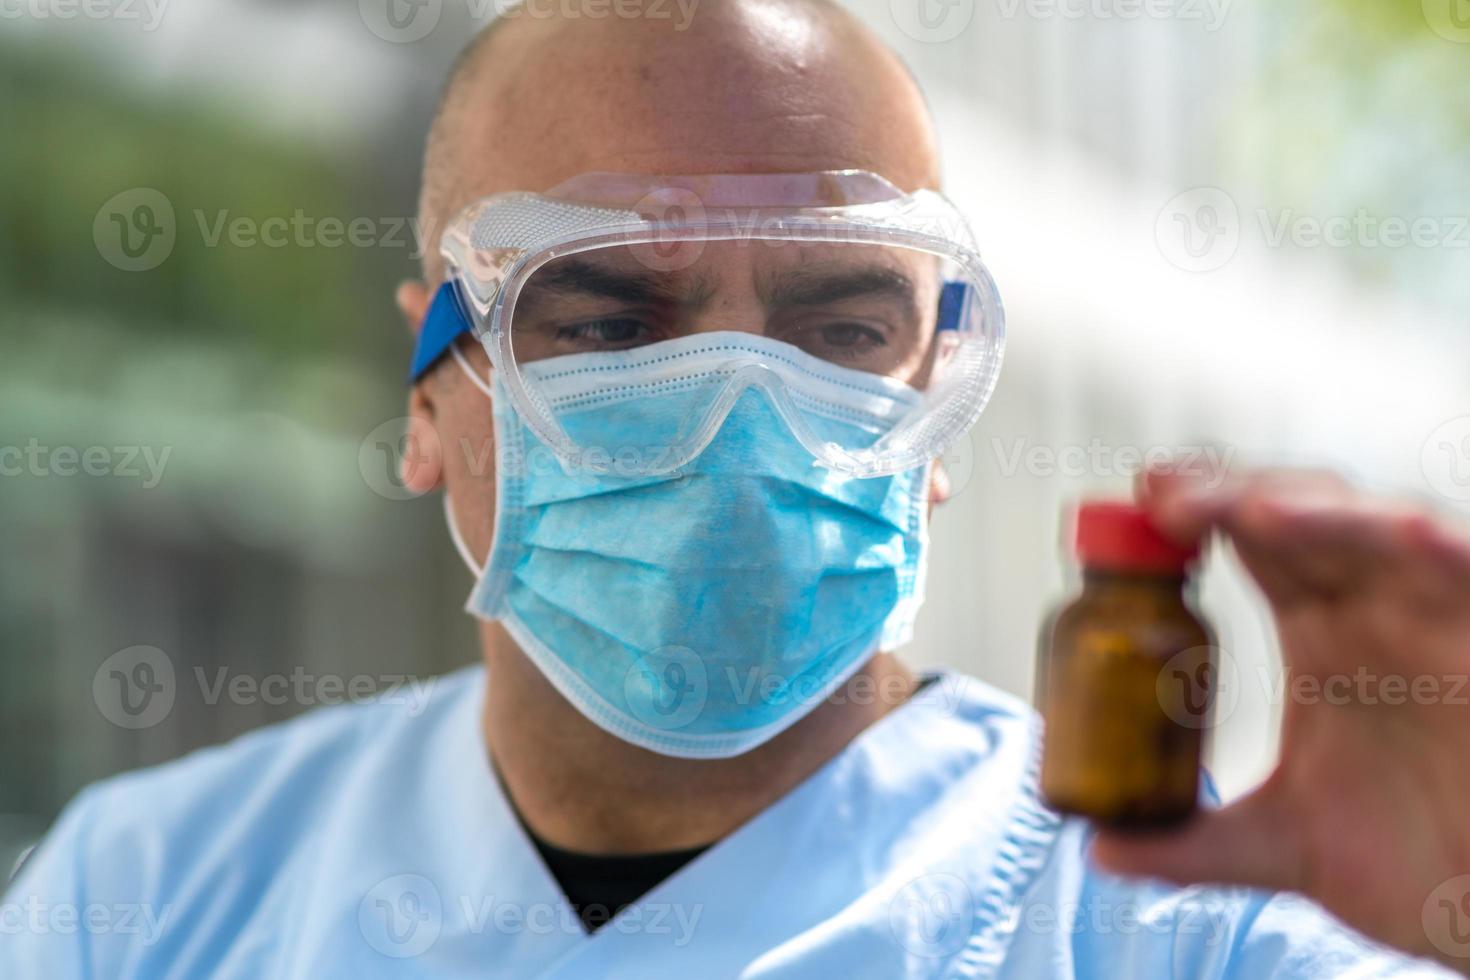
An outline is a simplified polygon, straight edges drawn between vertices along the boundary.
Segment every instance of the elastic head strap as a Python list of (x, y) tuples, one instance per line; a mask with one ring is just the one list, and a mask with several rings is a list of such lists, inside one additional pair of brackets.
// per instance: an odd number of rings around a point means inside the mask
[[(435, 295), (417, 340), (412, 360), (409, 383), (416, 383), (453, 347), (460, 336), (472, 334), (472, 326), (454, 280), (441, 285)], [(936, 331), (958, 331), (972, 293), (970, 285), (960, 280), (943, 283), (940, 297)]]
[(436, 292), (417, 339), (412, 359), (409, 380), (411, 384), (418, 381), (453, 347), (460, 336), (472, 334), (471, 321), (466, 314), (455, 282), (451, 280), (443, 284)]

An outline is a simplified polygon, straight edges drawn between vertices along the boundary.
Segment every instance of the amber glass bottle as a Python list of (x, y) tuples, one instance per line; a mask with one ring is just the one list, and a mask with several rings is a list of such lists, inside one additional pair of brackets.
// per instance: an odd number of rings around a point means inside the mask
[(1127, 503), (1092, 502), (1081, 505), (1073, 516), (1073, 549), (1082, 568), (1082, 591), (1043, 628), (1037, 692), (1046, 722), (1041, 790), (1050, 807), (1115, 828), (1141, 828), (1177, 823), (1193, 813), (1198, 796), (1203, 737), (1209, 718), (1214, 636), (1193, 608), (1189, 571), (1198, 559), (1198, 548), (1181, 548), (1161, 536), (1140, 508)]

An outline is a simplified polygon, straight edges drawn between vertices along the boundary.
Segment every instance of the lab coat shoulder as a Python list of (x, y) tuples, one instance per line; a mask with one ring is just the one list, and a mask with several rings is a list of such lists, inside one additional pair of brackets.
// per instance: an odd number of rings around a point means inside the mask
[(1248, 912), (1241, 917), (1237, 946), (1231, 964), (1230, 977), (1275, 976), (1279, 977), (1430, 978), (1450, 979), (1459, 975), (1433, 962), (1413, 959), (1371, 941), (1354, 932), (1312, 902), (1300, 896), (1287, 893), (1266, 894), (1252, 891), (1248, 899)]
[(253, 915), (281, 905), (260, 902), (263, 892), (291, 886), (287, 869), (313, 846), (316, 829), (342, 797), (342, 789), (373, 765), (381, 746), (410, 741), (433, 704), (386, 698), (375, 702), (325, 707), (166, 763), (115, 776), (86, 787), (70, 802), (8, 888), (5, 905), (36, 910), (12, 942), (0, 945), (0, 976), (126, 976), (147, 974), (143, 962), (208, 964), (187, 948), (190, 937), (243, 930)]
[[(1037, 785), (1041, 724), (1031, 705), (971, 678), (942, 674), (937, 711), (924, 717), (924, 741), (969, 749), (943, 755), (951, 762), (938, 812), (959, 811), (972, 827), (983, 827), (984, 801), (1005, 793), (989, 778), (998, 770), (1007, 789), (1016, 784), (1004, 824), (971, 838), (954, 823), (918, 815), (915, 826), (931, 825), (951, 852), (934, 865), (949, 876), (932, 876), (952, 894), (923, 894), (917, 904), (905, 893), (896, 910), (916, 907), (920, 949), (949, 954), (945, 912), (971, 923), (965, 942), (939, 972), (946, 976), (1031, 978), (1047, 976), (1084, 978), (1141, 977), (1237, 978), (1446, 977), (1454, 975), (1434, 964), (1410, 958), (1369, 941), (1304, 897), (1249, 889), (1201, 886), (1185, 887), (1104, 873), (1089, 860), (1088, 851), (1094, 831), (1085, 821), (1061, 817), (1043, 806)], [(1221, 805), (1212, 783), (1205, 777), (1205, 805)], [(974, 756), (976, 746), (994, 744), (995, 751)], [(986, 844), (992, 836), (1002, 841), (992, 852)], [(905, 917), (895, 913), (890, 922), (896, 927)], [(976, 763), (956, 768), (951, 763), (962, 760)]]
[(1089, 860), (1088, 849), (1094, 832), (1083, 820), (1063, 819), (1047, 856), (1006, 923), (1010, 936), (1000, 977), (1066, 976), (1081, 979), (1121, 976), (1198, 978), (1212, 980), (1324, 980), (1328, 978), (1447, 977), (1454, 975), (1431, 963), (1413, 959), (1363, 938), (1313, 902), (1294, 894), (1215, 886), (1175, 886), (1152, 880), (1120, 877), (1101, 871)]
[(1155, 881), (1119, 877), (1099, 871), (1086, 857), (1092, 831), (1082, 821), (1066, 820), (1047, 860), (1014, 913), (1011, 939), (1002, 977), (1053, 975), (1081, 978), (1122, 976), (1210, 978), (1216, 980), (1364, 978), (1453, 976), (1438, 966), (1409, 958), (1369, 941), (1302, 896), (1240, 888), (1200, 886), (1178, 887)]

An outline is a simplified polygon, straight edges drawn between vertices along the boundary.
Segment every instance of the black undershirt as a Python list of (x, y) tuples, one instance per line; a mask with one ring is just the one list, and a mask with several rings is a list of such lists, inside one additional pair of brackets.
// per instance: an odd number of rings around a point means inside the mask
[[(537, 849), (543, 861), (590, 934), (594, 933), (625, 907), (647, 893), (708, 849), (710, 845), (689, 849), (638, 855), (592, 855), (561, 849), (542, 840), (522, 820), (522, 825)], [(916, 692), (924, 689), (937, 678), (932, 674), (920, 678)]]
[(526, 828), (541, 857), (589, 933), (595, 932), (626, 906), (637, 900), (705, 851), (708, 847), (640, 855), (618, 856), (590, 855), (561, 849), (542, 840)]

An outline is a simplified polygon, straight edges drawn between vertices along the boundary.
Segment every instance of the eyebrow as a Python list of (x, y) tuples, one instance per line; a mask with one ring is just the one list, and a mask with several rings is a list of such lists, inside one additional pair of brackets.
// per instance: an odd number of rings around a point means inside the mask
[(802, 271), (782, 276), (762, 289), (762, 299), (768, 308), (827, 304), (862, 296), (889, 296), (911, 311), (916, 308), (916, 288), (909, 276), (900, 271), (880, 265), (858, 268), (845, 268), (829, 271)]
[(534, 274), (527, 284), (526, 291), (528, 295), (536, 293), (572, 292), (613, 299), (632, 304), (646, 304), (675, 301), (682, 298), (666, 277), (619, 272), (594, 263), (568, 258)]
[[(520, 301), (529, 305), (538, 297), (560, 293), (575, 293), (639, 305), (674, 303), (687, 308), (700, 308), (713, 294), (713, 284), (702, 280), (681, 284), (665, 276), (623, 272), (596, 263), (568, 257), (533, 274)], [(865, 296), (889, 296), (912, 314), (917, 314), (916, 287), (909, 275), (881, 264), (862, 267), (843, 267), (782, 273), (758, 284), (757, 291), (763, 305), (769, 310), (797, 306), (817, 306)]]

